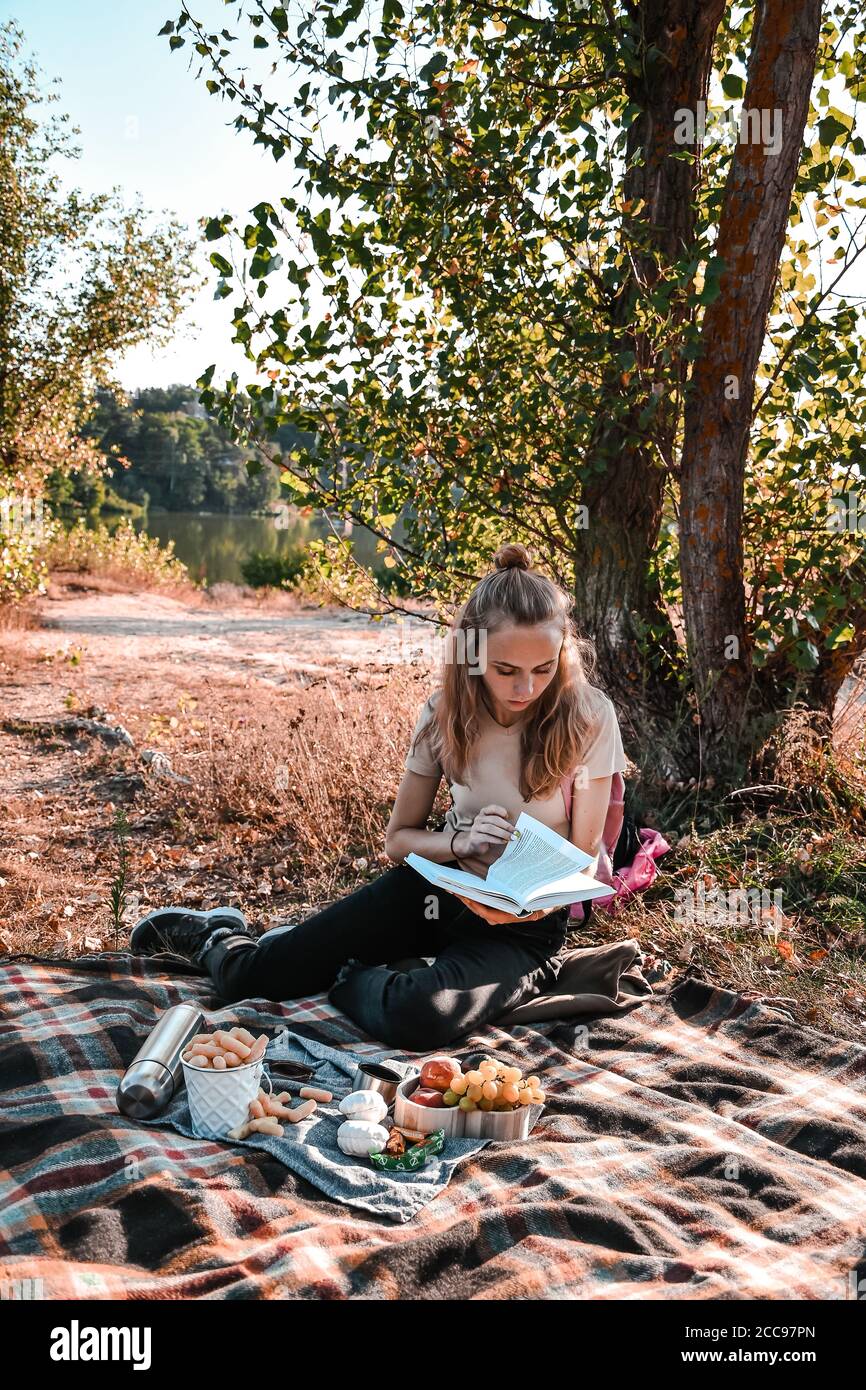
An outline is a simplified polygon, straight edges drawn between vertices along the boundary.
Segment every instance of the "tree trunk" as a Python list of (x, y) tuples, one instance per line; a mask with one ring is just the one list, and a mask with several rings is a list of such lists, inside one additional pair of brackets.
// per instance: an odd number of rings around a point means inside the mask
[(689, 658), (699, 697), (707, 768), (722, 771), (736, 762), (742, 743), (752, 677), (743, 574), (744, 477), (752, 417), (755, 377), (785, 237), (807, 115), (821, 21), (821, 0), (758, 0), (743, 110), (781, 114), (781, 149), (774, 155), (762, 140), (738, 142), (732, 159), (720, 221), (716, 254), (725, 262), (718, 297), (707, 307), (702, 326), (702, 351), (695, 364), (687, 400), (681, 474), (680, 535), (683, 606)]
[[(680, 694), (677, 674), (683, 662), (651, 563), (662, 520), (665, 482), (671, 465), (677, 421), (675, 403), (662, 398), (655, 416), (653, 441), (636, 446), (628, 435), (646, 401), (640, 402), (625, 423), (608, 422), (602, 405), (598, 429), (587, 459), (581, 502), (588, 507), (589, 527), (580, 536), (577, 558), (576, 618), (598, 647), (600, 670), (618, 707), (643, 724), (634, 732), (639, 739), (656, 743), (656, 730), (669, 741)], [(659, 266), (672, 263), (686, 253), (693, 243), (699, 163), (672, 158), (690, 147), (675, 140), (677, 109), (693, 109), (707, 96), (715, 34), (725, 9), (724, 0), (649, 0), (640, 7), (643, 56), (656, 48), (664, 58), (630, 81), (628, 95), (643, 111), (630, 127), (623, 195), (626, 208), (644, 200), (633, 220), (634, 231), (648, 240), (651, 250), (630, 260), (633, 268), (611, 306), (611, 340), (614, 351), (633, 350), (642, 381), (662, 381), (671, 368), (659, 369), (653, 342), (634, 333), (635, 303), (658, 278)], [(622, 390), (619, 374), (612, 374), (606, 388), (612, 397)], [(676, 759), (659, 770), (672, 771), (677, 765)], [(601, 460), (606, 466), (602, 473), (592, 467)], [(623, 240), (632, 240), (627, 223)]]

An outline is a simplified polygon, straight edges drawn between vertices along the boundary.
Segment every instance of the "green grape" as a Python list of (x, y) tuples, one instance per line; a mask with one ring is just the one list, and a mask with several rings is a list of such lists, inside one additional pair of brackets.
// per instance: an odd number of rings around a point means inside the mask
[(467, 1096), (464, 1096), (459, 1099), (459, 1108), (465, 1111), (473, 1111), (478, 1108), (476, 1103)]
[(494, 1106), (494, 1102), (491, 1098), (483, 1097), (478, 1103), (478, 1108), (483, 1111), (491, 1111)]
[(445, 1106), (456, 1106), (461, 1098), (450, 1088), (443, 1093), (443, 1102)]

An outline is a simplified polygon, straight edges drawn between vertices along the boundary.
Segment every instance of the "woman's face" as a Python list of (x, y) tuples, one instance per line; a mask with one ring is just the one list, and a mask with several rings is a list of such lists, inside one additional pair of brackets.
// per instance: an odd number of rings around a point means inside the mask
[(540, 624), (533, 626), (512, 626), (487, 634), (486, 653), (486, 670), (482, 676), (487, 690), (492, 697), (496, 708), (518, 714), (529, 709), (555, 677), (563, 640), (561, 630), (554, 624)]

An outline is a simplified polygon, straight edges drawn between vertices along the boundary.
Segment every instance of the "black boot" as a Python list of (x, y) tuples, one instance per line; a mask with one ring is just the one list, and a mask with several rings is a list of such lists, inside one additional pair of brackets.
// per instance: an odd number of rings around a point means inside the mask
[(219, 908), (204, 912), (170, 907), (156, 910), (144, 917), (134, 926), (130, 935), (130, 947), (133, 953), (149, 955), (169, 953), (203, 968), (203, 957), (217, 941), (228, 938), (244, 938), (254, 942), (258, 939), (249, 927), (242, 913), (236, 908)]

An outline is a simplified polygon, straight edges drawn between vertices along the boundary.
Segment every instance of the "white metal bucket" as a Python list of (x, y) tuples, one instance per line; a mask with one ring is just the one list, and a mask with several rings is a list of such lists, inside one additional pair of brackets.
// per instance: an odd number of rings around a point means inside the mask
[[(258, 1097), (264, 1069), (264, 1057), (255, 1062), (219, 1071), (192, 1066), (186, 1060), (182, 1061), (192, 1124), (196, 1137), (213, 1139), (226, 1138), (230, 1131), (249, 1120), (249, 1104)], [(268, 1091), (272, 1090), (270, 1079), (266, 1078)]]

